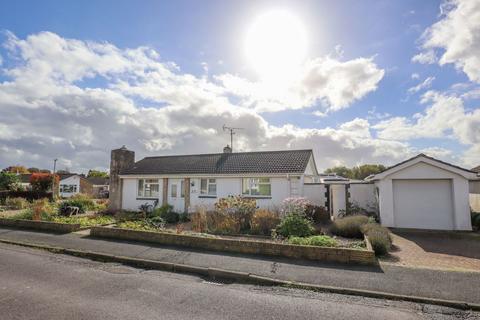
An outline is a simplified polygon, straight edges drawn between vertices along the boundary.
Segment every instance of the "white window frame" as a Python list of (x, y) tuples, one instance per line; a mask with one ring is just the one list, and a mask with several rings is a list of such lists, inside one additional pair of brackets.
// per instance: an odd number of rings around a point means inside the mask
[[(242, 195), (250, 197), (271, 197), (272, 190), (271, 185), (271, 178), (259, 177), (257, 178), (243, 178), (242, 181)], [(269, 185), (270, 194), (252, 194), (252, 189), (257, 189), (259, 193), (260, 191), (260, 185)]]
[[(201, 178), (200, 181), (200, 195), (203, 196), (209, 196), (216, 197), (217, 195), (217, 185), (216, 178)], [(204, 186), (202, 189), (202, 184), (204, 184)]]
[[(159, 198), (160, 194), (160, 186), (159, 179), (137, 179), (137, 197), (140, 198), (148, 198), (155, 199)], [(153, 185), (157, 185), (157, 189), (156, 194), (154, 192), (152, 195), (152, 186), (155, 186)]]
[(62, 193), (76, 193), (77, 191), (77, 185), (75, 184), (61, 184), (59, 187), (59, 192)]

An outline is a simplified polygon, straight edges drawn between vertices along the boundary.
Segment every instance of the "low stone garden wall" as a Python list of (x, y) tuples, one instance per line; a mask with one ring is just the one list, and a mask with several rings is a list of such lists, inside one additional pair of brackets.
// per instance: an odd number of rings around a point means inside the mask
[(367, 250), (363, 250), (344, 248), (336, 248), (309, 246), (294, 245), (261, 241), (214, 238), (188, 235), (182, 235), (162, 232), (140, 231), (126, 229), (107, 227), (91, 227), (90, 236), (126, 240), (141, 241), (161, 244), (181, 246), (200, 249), (248, 254), (256, 254), (301, 259), (347, 263), (364, 264), (376, 264), (375, 254), (367, 244)]
[(68, 233), (80, 230), (81, 229), (80, 224), (74, 224), (60, 223), (45, 221), (38, 221), (18, 219), (19, 220), (12, 219), (8, 219), (0, 218), (0, 226), (19, 228), (33, 229), (34, 230), (49, 231), (57, 233)]

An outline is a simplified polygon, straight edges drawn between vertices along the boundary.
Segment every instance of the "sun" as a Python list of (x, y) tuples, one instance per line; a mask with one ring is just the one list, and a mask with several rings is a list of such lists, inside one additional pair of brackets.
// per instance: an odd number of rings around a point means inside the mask
[(302, 21), (288, 11), (284, 10), (275, 10), (260, 15), (253, 23), (247, 31), (245, 45), (245, 53), (250, 64), (263, 80), (281, 80), (281, 78), (289, 77), (298, 69), (305, 57), (307, 50), (307, 38), (305, 28)]

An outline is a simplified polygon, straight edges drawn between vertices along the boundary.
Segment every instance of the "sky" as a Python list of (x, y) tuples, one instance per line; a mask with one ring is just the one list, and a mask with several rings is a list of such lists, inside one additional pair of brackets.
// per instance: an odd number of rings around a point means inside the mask
[(57, 168), (86, 173), (89, 169), (108, 170), (110, 151), (123, 145), (136, 152), (137, 161), (146, 156), (221, 152), (230, 139), (222, 125), (243, 128), (235, 135), (234, 152), (291, 149), (313, 149), (319, 171), (338, 165), (352, 166), (368, 163), (391, 165), (421, 153), (468, 168), (480, 165), (480, 0), (419, 1), (415, 0), (391, 1), (126, 1), (18, 1), (0, 2), (0, 168), (15, 165), (53, 169), (53, 159), (58, 159)]

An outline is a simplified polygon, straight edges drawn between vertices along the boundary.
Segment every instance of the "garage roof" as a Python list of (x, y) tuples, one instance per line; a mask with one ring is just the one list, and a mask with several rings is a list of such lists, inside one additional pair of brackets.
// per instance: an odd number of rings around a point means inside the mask
[(470, 180), (475, 180), (477, 177), (475, 172), (471, 170), (455, 165), (446, 162), (426, 155), (422, 153), (416, 156), (394, 165), (379, 173), (370, 176), (365, 179), (368, 180), (379, 180), (393, 173), (401, 170), (419, 162), (423, 162), (460, 175)]

